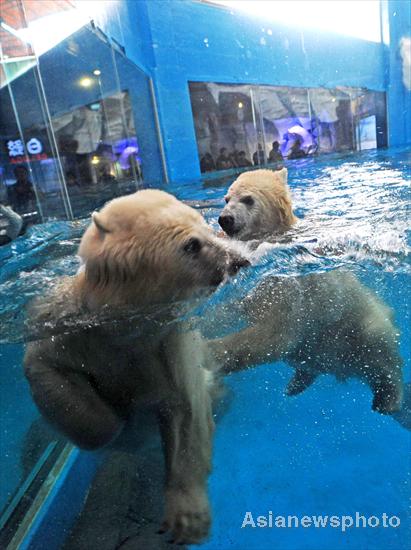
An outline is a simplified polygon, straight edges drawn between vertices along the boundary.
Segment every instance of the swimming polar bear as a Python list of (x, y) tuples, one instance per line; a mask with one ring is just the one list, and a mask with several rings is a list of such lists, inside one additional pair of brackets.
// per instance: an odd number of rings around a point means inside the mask
[(398, 347), (399, 333), (393, 322), (391, 310), (368, 289), (362, 285), (352, 273), (342, 270), (295, 277), (267, 277), (254, 289), (243, 303), (244, 312), (249, 325), (246, 329), (214, 342), (216, 357), (225, 364), (224, 371), (228, 373), (269, 362), (283, 360), (296, 370), (286, 389), (287, 395), (295, 395), (305, 390), (322, 374), (333, 374), (339, 380), (355, 377), (367, 382), (373, 393), (373, 410), (383, 414), (391, 414), (400, 410), (403, 396), (403, 364)]
[(287, 181), (288, 173), (286, 167), (278, 171), (262, 169), (242, 173), (229, 188), (225, 197), (226, 204), (218, 220), (220, 225), (227, 235), (243, 241), (254, 239), (261, 239), (283, 233), (291, 228), (298, 219), (293, 213), (291, 196)]
[[(286, 360), (296, 371), (286, 390), (288, 395), (295, 395), (305, 390), (321, 373), (332, 373), (340, 380), (355, 376), (368, 383), (374, 394), (373, 409), (381, 413), (390, 414), (400, 409), (403, 391), (402, 362), (398, 349), (398, 330), (394, 324), (391, 310), (349, 272), (338, 270), (330, 272), (290, 278), (268, 277), (260, 282), (242, 306), (250, 328), (214, 343), (223, 350), (220, 360), (226, 360), (226, 372), (238, 370), (270, 360)], [(229, 236), (242, 240), (254, 239), (261, 243), (253, 254), (255, 258), (274, 247), (263, 241), (285, 233), (297, 220), (293, 213), (291, 198), (287, 184), (287, 171), (284, 167), (281, 171), (259, 170), (243, 173), (230, 187), (226, 196), (226, 205), (219, 218), (219, 223)]]
[[(157, 414), (166, 462), (165, 516), (162, 529), (171, 531), (174, 541), (181, 543), (198, 543), (208, 535), (210, 515), (206, 484), (210, 470), (213, 423), (211, 404), (214, 385), (212, 371), (218, 370), (207, 344), (199, 332), (185, 330), (175, 321), (179, 314), (178, 304), (204, 289), (213, 289), (248, 262), (215, 237), (199, 213), (160, 190), (143, 190), (131, 195), (113, 200), (92, 217), (92, 222), (82, 238), (79, 251), (85, 267), (77, 275), (62, 279), (53, 292), (34, 306), (31, 323), (43, 329), (39, 339), (28, 344), (24, 361), (26, 374), (34, 400), (45, 418), (76, 445), (86, 449), (96, 449), (114, 441), (137, 409), (153, 409)], [(49, 331), (67, 315), (75, 320), (71, 330)], [(94, 319), (100, 315), (104, 319), (111, 318), (112, 323), (75, 322), (83, 317)], [(144, 314), (149, 315), (157, 311), (154, 321), (144, 321)], [(130, 308), (140, 316), (129, 315)]]

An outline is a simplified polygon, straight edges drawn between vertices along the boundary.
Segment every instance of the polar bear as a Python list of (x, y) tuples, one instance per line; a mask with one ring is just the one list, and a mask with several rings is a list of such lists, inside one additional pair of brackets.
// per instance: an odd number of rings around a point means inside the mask
[(403, 396), (403, 364), (399, 351), (399, 332), (393, 321), (392, 311), (351, 273), (341, 269), (329, 272), (295, 277), (268, 277), (258, 284), (243, 302), (243, 310), (249, 326), (243, 330), (212, 342), (216, 357), (227, 374), (266, 362), (283, 360), (296, 370), (286, 389), (288, 395), (296, 395), (308, 388), (320, 374), (332, 374), (339, 380), (356, 377), (368, 384), (373, 394), (373, 410), (383, 414), (391, 414), (400, 410)]
[[(402, 362), (398, 349), (398, 330), (394, 323), (390, 309), (350, 273), (342, 270), (290, 278), (270, 277), (260, 282), (244, 303), (244, 313), (250, 328), (215, 342), (216, 349), (221, 347), (220, 359), (226, 362), (226, 372), (242, 369), (266, 361), (283, 359), (296, 371), (286, 390), (287, 395), (296, 395), (311, 385), (321, 373), (332, 373), (340, 380), (356, 376), (369, 384), (374, 394), (373, 409), (381, 413), (390, 414), (400, 410), (403, 391)], [(291, 198), (287, 184), (287, 171), (284, 167), (281, 171), (259, 170), (243, 173), (230, 187), (226, 196), (226, 205), (219, 218), (219, 223), (229, 236), (245, 241), (253, 239), (261, 243), (254, 253), (255, 258), (271, 246), (261, 242), (287, 232), (297, 220), (293, 213)]]
[[(64, 435), (81, 448), (94, 449), (107, 445), (116, 439), (136, 410), (152, 409), (157, 413), (166, 462), (165, 517), (162, 529), (171, 531), (174, 541), (182, 543), (197, 543), (207, 536), (210, 520), (206, 483), (210, 468), (213, 422), (211, 404), (216, 366), (207, 344), (198, 332), (185, 329), (175, 321), (179, 316), (179, 305), (203, 289), (213, 289), (248, 262), (215, 237), (200, 214), (168, 194), (158, 190), (143, 190), (131, 195), (113, 200), (92, 217), (92, 222), (82, 238), (79, 253), (85, 267), (77, 275), (63, 279), (50, 294), (33, 307), (31, 323), (43, 329), (37, 340), (28, 344), (24, 360), (26, 374), (34, 400), (44, 417)], [(54, 330), (65, 315), (75, 320), (71, 329)], [(94, 321), (100, 317), (112, 323)], [(85, 316), (86, 323), (76, 323)]]
[(222, 211), (218, 221), (221, 227), (229, 237), (233, 237), (239, 240), (245, 241), (253, 239), (262, 239), (283, 233), (291, 228), (298, 219), (293, 212), (290, 192), (287, 182), (288, 173), (286, 167), (278, 171), (262, 169), (242, 173), (229, 188), (225, 197), (226, 205)]

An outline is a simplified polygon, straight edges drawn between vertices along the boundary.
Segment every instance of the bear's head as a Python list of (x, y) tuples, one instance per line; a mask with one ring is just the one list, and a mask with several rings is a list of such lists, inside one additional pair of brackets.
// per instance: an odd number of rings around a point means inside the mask
[(297, 219), (293, 214), (291, 197), (287, 182), (287, 168), (276, 171), (263, 169), (242, 173), (230, 187), (225, 197), (226, 205), (219, 218), (219, 224), (228, 236), (242, 240), (257, 239), (286, 231), (294, 224)]
[(141, 306), (190, 297), (198, 290), (219, 285), (227, 276), (235, 273), (243, 266), (248, 265), (248, 261), (230, 249), (228, 245), (214, 235), (199, 212), (184, 204), (171, 195), (159, 190), (143, 190), (130, 195), (112, 200), (98, 213), (93, 214), (91, 224), (86, 231), (80, 244), (79, 255), (84, 263), (83, 282), (83, 294), (87, 302), (96, 306), (107, 304)]

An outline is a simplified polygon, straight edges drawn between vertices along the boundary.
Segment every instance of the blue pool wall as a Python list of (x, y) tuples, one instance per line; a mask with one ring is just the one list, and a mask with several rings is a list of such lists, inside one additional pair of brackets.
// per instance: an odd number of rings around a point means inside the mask
[(386, 72), (389, 124), (389, 144), (393, 147), (409, 144), (411, 143), (411, 90), (407, 90), (403, 84), (402, 79), (402, 65), (400, 61), (399, 46), (400, 42), (403, 37), (407, 37), (411, 38), (411, 2), (400, 0), (391, 0), (388, 2), (383, 2), (383, 12), (386, 20), (388, 15), (388, 29), (391, 45), (388, 50), (386, 65)]
[(411, 93), (403, 86), (399, 43), (402, 36), (410, 36), (411, 3), (400, 0), (383, 0), (381, 8), (384, 35), (391, 38), (376, 43), (319, 31), (282, 25), (227, 9), (195, 1), (157, 0), (125, 0), (118, 3), (117, 18), (108, 18), (106, 30), (125, 46), (127, 56), (149, 74), (153, 80), (157, 102), (167, 168), (170, 181), (189, 181), (201, 177), (188, 85), (188, 81), (201, 81), (311, 87), (352, 86), (387, 92), (388, 102), (389, 146), (397, 146), (411, 143)]

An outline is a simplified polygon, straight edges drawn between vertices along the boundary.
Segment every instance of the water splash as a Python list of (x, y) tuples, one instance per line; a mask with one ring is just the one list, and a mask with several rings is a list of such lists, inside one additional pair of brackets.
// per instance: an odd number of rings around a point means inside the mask
[[(188, 309), (185, 314), (196, 319), (215, 310), (222, 313), (219, 329), (232, 328), (236, 321), (235, 309), (261, 278), (273, 275), (287, 277), (345, 267), (357, 272), (371, 269), (396, 275), (410, 272), (409, 254), (410, 234), (408, 223), (410, 208), (410, 152), (379, 151), (342, 159), (330, 157), (321, 160), (311, 159), (289, 164), (289, 175), (296, 211), (301, 220), (283, 241), (254, 254), (253, 267), (240, 273), (193, 309)], [(77, 222), (53, 222), (33, 227), (27, 235), (0, 249), (0, 343), (20, 342), (23, 338), (27, 304), (36, 296), (44, 294), (59, 276), (75, 274), (79, 265), (75, 255), (81, 236), (90, 221), (81, 220)], [(208, 184), (206, 188), (200, 183), (173, 187), (171, 191), (200, 210), (216, 230), (218, 216), (226, 189), (234, 177), (212, 187)], [(83, 319), (84, 323), (100, 322), (94, 319)]]

